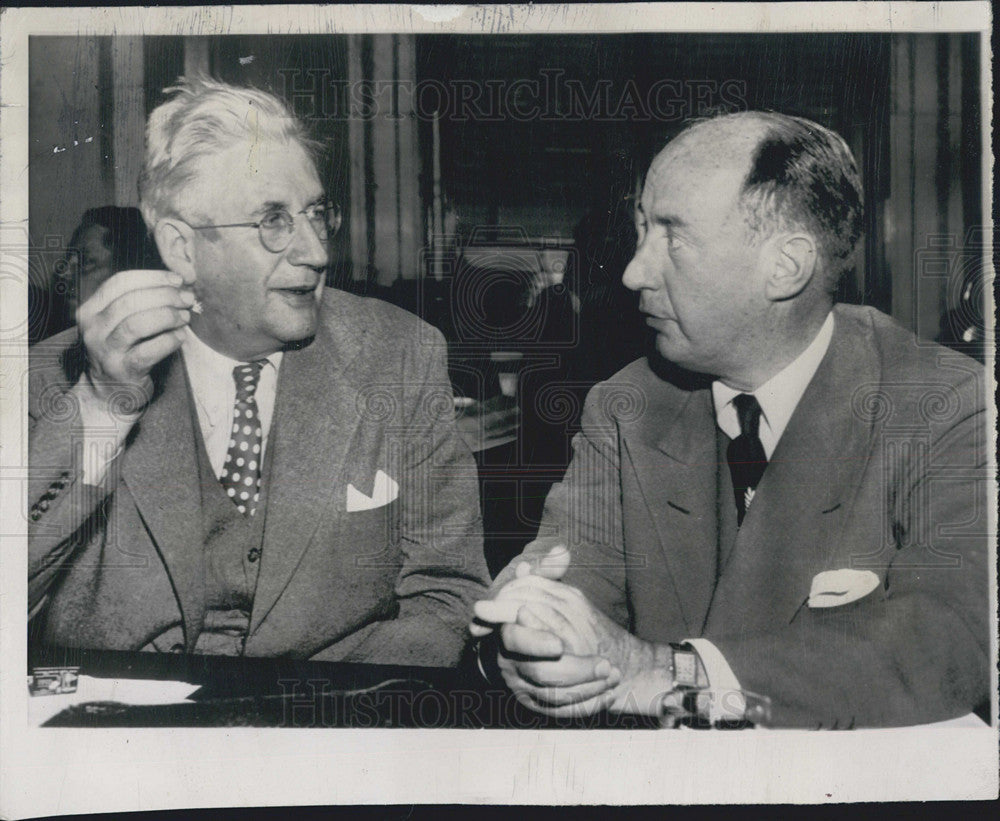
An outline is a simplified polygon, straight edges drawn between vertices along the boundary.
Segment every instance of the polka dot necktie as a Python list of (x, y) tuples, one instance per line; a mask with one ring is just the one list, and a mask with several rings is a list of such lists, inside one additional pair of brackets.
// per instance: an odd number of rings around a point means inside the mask
[(265, 359), (236, 366), (233, 371), (236, 387), (236, 395), (230, 441), (220, 481), (224, 490), (242, 514), (253, 516), (259, 496), (262, 432), (258, 409), (254, 396)]
[(739, 394), (733, 400), (737, 413), (741, 433), (728, 445), (727, 458), (731, 472), (739, 525), (741, 525), (760, 481), (767, 466), (768, 460), (759, 436), (759, 424), (762, 411), (757, 399), (752, 394)]

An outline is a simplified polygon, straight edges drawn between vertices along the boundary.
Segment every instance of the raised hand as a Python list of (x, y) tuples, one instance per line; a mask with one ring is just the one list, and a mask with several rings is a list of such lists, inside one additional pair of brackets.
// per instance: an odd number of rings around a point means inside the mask
[(130, 270), (118, 273), (106, 281), (78, 310), (77, 320), (82, 340), (87, 352), (88, 364), (86, 377), (98, 399), (107, 400), (116, 391), (133, 387), (146, 402), (152, 393), (151, 368), (179, 348), (184, 338), (183, 328), (189, 323), (194, 296), (179, 274), (163, 270)]

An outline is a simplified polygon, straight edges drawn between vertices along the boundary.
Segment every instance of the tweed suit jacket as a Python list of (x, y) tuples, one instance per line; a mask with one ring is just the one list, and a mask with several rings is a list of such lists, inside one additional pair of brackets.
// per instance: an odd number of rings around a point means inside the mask
[[(474, 460), (455, 432), (443, 337), (415, 317), (388, 304), (327, 289), (312, 343), (286, 352), (279, 373), (275, 408), (266, 457), (270, 462), (261, 563), (245, 647), (245, 654), (420, 665), (452, 665), (461, 655), (472, 602), (482, 595), (487, 581)], [(171, 625), (183, 623), (186, 650), (192, 651), (205, 618), (205, 574), (196, 453), (199, 436), (181, 354), (172, 355), (157, 368), (155, 394), (98, 488), (81, 482), (78, 410), (67, 392), (77, 377), (66, 372), (74, 330), (33, 347), (30, 386), (30, 446), (29, 601), (32, 637), (63, 645), (115, 649), (140, 649)], [(41, 513), (36, 503), (53, 483), (59, 490)]]

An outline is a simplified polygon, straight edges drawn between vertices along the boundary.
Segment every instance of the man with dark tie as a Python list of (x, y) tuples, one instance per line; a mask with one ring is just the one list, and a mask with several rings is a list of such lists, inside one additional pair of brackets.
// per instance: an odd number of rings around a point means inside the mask
[(140, 191), (141, 209), (169, 271), (125, 271), (114, 276), (78, 309), (78, 326), (32, 349), (30, 390), (29, 597), (31, 639), (79, 647), (432, 665), (454, 665), (467, 641), (466, 622), (486, 580), (474, 462), (455, 431), (443, 338), (413, 316), (384, 303), (324, 289), (329, 241), (340, 224), (339, 208), (327, 199), (313, 159), (314, 145), (280, 99), (202, 78), (181, 81), (150, 117)]
[(633, 363), (591, 391), (566, 477), (550, 492), (538, 539), (495, 580), (491, 598), (477, 603), (473, 634), (500, 633), (499, 671), (524, 704), (551, 715), (581, 715), (603, 710), (645, 713), (676, 721), (838, 728), (926, 723), (966, 715), (988, 700), (990, 657), (985, 370), (971, 359), (918, 339), (872, 308), (833, 304), (838, 279), (848, 270), (862, 231), (862, 189), (851, 152), (839, 136), (810, 120), (749, 111), (697, 122), (686, 127), (652, 162), (637, 210), (638, 246), (623, 282), (641, 295), (641, 309), (655, 334), (656, 355)]

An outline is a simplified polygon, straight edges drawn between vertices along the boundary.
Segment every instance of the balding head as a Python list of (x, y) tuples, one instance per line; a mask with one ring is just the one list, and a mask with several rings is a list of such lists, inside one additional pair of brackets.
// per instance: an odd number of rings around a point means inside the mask
[(656, 333), (657, 350), (663, 357), (685, 368), (717, 377), (739, 390), (753, 390), (793, 360), (814, 337), (830, 310), (832, 293), (860, 235), (860, 186), (849, 151), (836, 135), (809, 121), (767, 113), (744, 113), (697, 122), (684, 130), (653, 161), (636, 210), (638, 239), (636, 254), (623, 275), (624, 285), (640, 293), (640, 309)]
[(704, 169), (726, 165), (743, 170), (743, 180), (738, 199), (753, 237), (760, 240), (779, 230), (799, 229), (808, 232), (816, 242), (820, 262), (818, 284), (825, 292), (833, 294), (841, 277), (848, 271), (863, 228), (863, 198), (861, 182), (851, 151), (839, 135), (810, 120), (771, 112), (742, 112), (692, 122), (658, 155), (650, 169), (652, 175), (667, 159), (680, 159)]

